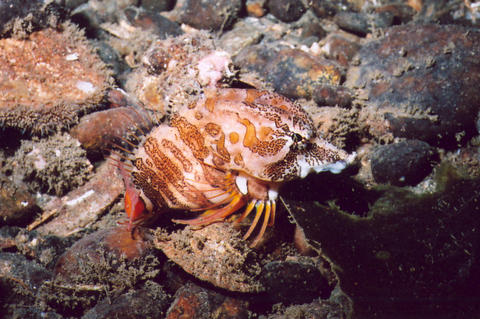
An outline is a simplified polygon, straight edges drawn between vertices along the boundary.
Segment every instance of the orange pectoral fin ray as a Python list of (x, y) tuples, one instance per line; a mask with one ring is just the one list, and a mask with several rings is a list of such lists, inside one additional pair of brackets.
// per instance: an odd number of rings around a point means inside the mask
[(276, 202), (272, 200), (271, 205), (272, 206), (271, 208), (270, 221), (268, 225), (268, 226), (272, 227), (273, 226), (275, 222), (276, 206)]
[(252, 243), (251, 247), (255, 247), (259, 242), (262, 238), (264, 234), (268, 223), (270, 218), (271, 210), (271, 202), (269, 201), (266, 202), (265, 208), (264, 219), (260, 230), (258, 234)]
[(255, 205), (257, 202), (257, 200), (251, 200), (247, 206), (245, 210), (242, 214), (242, 215), (234, 222), (238, 224), (239, 223), (249, 215), (255, 206)]
[(239, 194), (234, 196), (231, 202), (227, 205), (221, 208), (208, 210), (196, 218), (188, 220), (172, 220), (177, 223), (191, 225), (196, 226), (207, 225), (217, 221), (221, 221), (245, 205), (245, 197)]
[(256, 214), (254, 220), (251, 225), (247, 232), (243, 237), (244, 240), (248, 239), (251, 234), (256, 226), (261, 216), (264, 209), (265, 204), (263, 200), (262, 201), (258, 201), (258, 202), (256, 205)]

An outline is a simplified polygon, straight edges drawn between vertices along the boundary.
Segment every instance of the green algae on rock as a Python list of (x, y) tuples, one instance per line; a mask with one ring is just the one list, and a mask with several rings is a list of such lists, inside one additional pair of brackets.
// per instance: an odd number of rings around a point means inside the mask
[(437, 177), (440, 183), (435, 194), (417, 195), (407, 190), (393, 187), (384, 189), (384, 194), (371, 205), (367, 217), (358, 217), (334, 205), (326, 206), (313, 201), (306, 202), (288, 201), (292, 215), (299, 226), (303, 228), (307, 238), (320, 254), (328, 259), (338, 277), (341, 289), (354, 301), (354, 311), (357, 318), (370, 318), (375, 315), (380, 318), (394, 314), (400, 317), (415, 313), (430, 314), (454, 313), (468, 318), (468, 313), (478, 313), (478, 282), (480, 270), (476, 257), (480, 252), (478, 230), (480, 226), (480, 179), (461, 179), (453, 177), (451, 171), (443, 169)]
[(0, 40), (0, 99), (2, 103), (0, 107), (0, 128), (13, 128), (39, 135), (46, 134), (53, 130), (64, 128), (75, 122), (78, 114), (97, 107), (102, 100), (106, 91), (112, 82), (109, 72), (104, 64), (89, 45), (82, 32), (70, 24), (63, 24), (59, 29), (46, 29), (32, 33), (25, 39), (8, 38)]

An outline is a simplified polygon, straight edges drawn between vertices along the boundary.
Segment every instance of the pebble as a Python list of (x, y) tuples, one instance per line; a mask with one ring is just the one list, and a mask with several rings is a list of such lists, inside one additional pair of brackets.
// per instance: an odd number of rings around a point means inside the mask
[(297, 21), (303, 15), (306, 10), (306, 8), (302, 2), (303, 1), (291, 0), (284, 0), (280, 1), (276, 0), (270, 0), (267, 2), (267, 6), (271, 14), (272, 14), (278, 19), (284, 22), (290, 22)]
[(89, 114), (81, 118), (79, 123), (70, 130), (70, 135), (79, 141), (84, 149), (91, 155), (100, 153), (106, 150), (115, 149), (114, 143), (122, 144), (121, 138), (129, 138), (128, 134), (135, 134), (136, 131), (143, 130), (147, 130), (153, 123), (144, 109), (132, 107), (118, 107)]
[(248, 303), (239, 299), (232, 297), (226, 297), (216, 292), (196, 285), (192, 283), (189, 283), (177, 290), (173, 302), (168, 310), (166, 317), (168, 319), (174, 319), (193, 318), (198, 319), (221, 318), (230, 318), (245, 319), (249, 318), (249, 312), (247, 308)]
[(116, 80), (119, 80), (121, 74), (129, 71), (129, 67), (121, 57), (118, 52), (114, 48), (104, 41), (99, 41), (91, 40), (90, 43), (95, 49), (98, 54), (101, 60), (106, 64), (108, 68), (112, 70), (113, 75)]
[(24, 225), (30, 221), (39, 212), (39, 208), (36, 204), (35, 198), (29, 191), (27, 186), (22, 182), (15, 183), (6, 176), (0, 173), (0, 225)]
[(263, 36), (263, 33), (258, 26), (254, 25), (256, 21), (249, 17), (248, 19), (240, 21), (236, 23), (235, 28), (224, 33), (221, 37), (219, 41), (219, 46), (224, 49), (233, 56), (236, 56), (242, 49), (247, 48), (259, 42)]
[(338, 33), (330, 33), (323, 41), (322, 51), (328, 59), (332, 59), (336, 61), (343, 67), (347, 68), (350, 62), (355, 55), (361, 47), (359, 43), (359, 39), (354, 36), (350, 35), (348, 37), (342, 34)]
[(183, 3), (179, 1), (180, 8), (175, 8), (180, 11), (179, 22), (184, 23), (197, 29), (218, 30), (228, 29), (237, 19), (243, 4), (243, 1), (239, 0), (184, 0)]
[(425, 178), (432, 170), (435, 153), (434, 149), (425, 142), (417, 140), (407, 140), (398, 143), (379, 146), (371, 154), (371, 168), (373, 176), (376, 182), (381, 183), (388, 183), (399, 186), (410, 185), (415, 185)]
[(64, 4), (66, 8), (72, 10), (88, 2), (88, 0), (65, 0)]
[(414, 26), (407, 25), (389, 28), (384, 37), (370, 41), (360, 49), (354, 60), (359, 62), (348, 70), (345, 85), (357, 91), (359, 95), (367, 98), (361, 111), (365, 121), (359, 124), (367, 126), (370, 134), (379, 138), (391, 134), (395, 137), (423, 140), (432, 145), (440, 145), (447, 148), (454, 148), (468, 141), (475, 133), (475, 121), (479, 108), (480, 92), (477, 88), (480, 80), (480, 60), (473, 58), (480, 55), (480, 31), (459, 26), (432, 25)]
[(245, 46), (242, 50), (235, 55), (233, 60), (234, 64), (238, 66), (245, 72), (255, 72), (262, 76), (266, 76), (266, 64), (273, 59), (278, 55), (278, 51), (271, 47), (262, 43), (263, 44), (254, 44), (249, 46)]
[(272, 302), (281, 302), (287, 305), (294, 304), (301, 304), (310, 302), (316, 298), (322, 297), (327, 298), (331, 291), (327, 281), (313, 263), (305, 262), (301, 262), (302, 258), (300, 261), (273, 261), (268, 263), (263, 267), (260, 279), (266, 288), (268, 295)]
[(351, 32), (360, 36), (364, 36), (374, 30), (388, 27), (393, 24), (393, 15), (386, 11), (379, 13), (348, 12), (339, 12), (335, 15), (334, 20), (337, 25), (341, 28), (347, 31)]
[(315, 89), (326, 84), (335, 85), (339, 85), (341, 78), (341, 72), (334, 63), (323, 58), (311, 55), (301, 50), (285, 48), (277, 52), (266, 46), (262, 45), (257, 45), (241, 51), (234, 60), (234, 62), (250, 71), (256, 72), (264, 78), (267, 83), (274, 87), (275, 91), (288, 97), (293, 98), (311, 98)]
[(266, 0), (247, 0), (245, 4), (246, 12), (247, 10), (248, 15), (259, 18), (263, 16), (267, 13), (266, 6)]
[(321, 18), (325, 18), (329, 17), (334, 16), (337, 11), (342, 10), (341, 6), (343, 5), (343, 1), (333, 0), (313, 0), (315, 1), (310, 1), (310, 8), (317, 17)]
[(101, 214), (115, 201), (124, 190), (124, 184), (117, 171), (116, 167), (107, 161), (103, 163), (97, 168), (96, 173), (86, 184), (71, 191), (61, 198), (55, 197), (41, 207), (44, 211), (33, 224), (29, 225), (30, 229), (36, 228), (42, 234), (52, 234), (60, 237), (67, 236), (83, 231), (89, 225), (98, 219)]
[(161, 39), (165, 39), (166, 37), (171, 36), (175, 37), (183, 33), (180, 27), (177, 23), (172, 21), (165, 17), (154, 11), (144, 10), (133, 6), (125, 9), (124, 13), (129, 23), (135, 27), (139, 27), (144, 30), (150, 30)]
[(315, 57), (303, 51), (296, 49), (284, 49), (279, 52), (276, 58), (270, 61), (265, 67), (267, 81), (271, 83), (277, 92), (291, 98), (311, 98), (315, 89), (324, 84), (336, 85), (340, 84), (341, 77), (341, 73), (334, 63), (323, 58), (319, 57)]
[(124, 9), (130, 6), (135, 6), (138, 2), (138, 0), (123, 0), (119, 1), (107, 0), (90, 0), (85, 3), (75, 8), (71, 13), (70, 20), (84, 29), (88, 38), (102, 39), (107, 37), (102, 31), (102, 26), (106, 23), (112, 23), (125, 18), (122, 15)]
[[(327, 34), (327, 33), (322, 26), (320, 21), (314, 21), (318, 19), (312, 19), (309, 15), (309, 21), (302, 26), (301, 38), (305, 39), (307, 38), (314, 39), (314, 42), (318, 42), (320, 39), (324, 38)], [(312, 44), (314, 43), (310, 43), (310, 45)], [(312, 17), (315, 18), (315, 16)]]
[(142, 0), (140, 6), (146, 10), (154, 12), (168, 11), (172, 9), (174, 9), (173, 8), (175, 4), (175, 0)]

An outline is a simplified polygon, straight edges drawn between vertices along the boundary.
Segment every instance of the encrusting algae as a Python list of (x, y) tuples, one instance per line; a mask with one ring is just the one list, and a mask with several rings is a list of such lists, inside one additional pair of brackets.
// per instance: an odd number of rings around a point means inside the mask
[(67, 23), (56, 29), (50, 28), (35, 32), (24, 39), (10, 38), (0, 39), (0, 98), (2, 102), (0, 106), (0, 127), (7, 128), (13, 128), (39, 135), (43, 135), (55, 129), (67, 127), (76, 121), (77, 114), (97, 107), (104, 97), (107, 88), (111, 87), (112, 81), (108, 69), (89, 45), (82, 32), (72, 25)]

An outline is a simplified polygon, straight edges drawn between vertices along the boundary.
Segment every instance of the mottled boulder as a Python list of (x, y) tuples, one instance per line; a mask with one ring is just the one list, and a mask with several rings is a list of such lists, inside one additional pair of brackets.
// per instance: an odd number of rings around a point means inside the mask
[(363, 123), (374, 136), (381, 137), (390, 134), (394, 136), (422, 140), (434, 145), (440, 144), (445, 147), (453, 147), (468, 140), (475, 132), (475, 118), (480, 107), (480, 92), (477, 87), (480, 80), (480, 31), (452, 25), (427, 25), (421, 26), (405, 25), (388, 29), (384, 37), (373, 40), (361, 48), (355, 58), (357, 65), (350, 68), (347, 73), (346, 86), (358, 90), (359, 95), (365, 98), (365, 106), (362, 110), (362, 116), (366, 119)]

